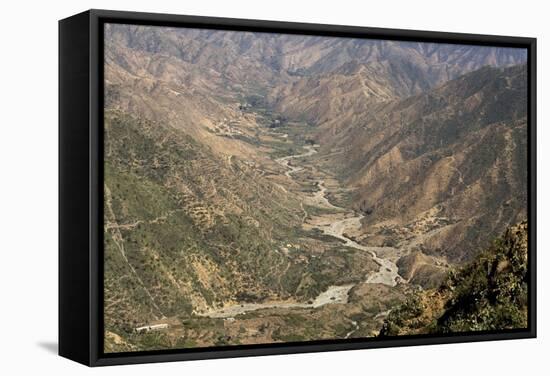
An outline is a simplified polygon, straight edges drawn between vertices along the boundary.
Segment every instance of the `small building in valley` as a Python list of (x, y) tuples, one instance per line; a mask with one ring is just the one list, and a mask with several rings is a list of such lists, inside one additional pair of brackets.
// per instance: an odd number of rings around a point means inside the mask
[(170, 326), (166, 323), (162, 323), (160, 324), (156, 324), (143, 326), (135, 328), (135, 332), (140, 333), (165, 329), (166, 329)]

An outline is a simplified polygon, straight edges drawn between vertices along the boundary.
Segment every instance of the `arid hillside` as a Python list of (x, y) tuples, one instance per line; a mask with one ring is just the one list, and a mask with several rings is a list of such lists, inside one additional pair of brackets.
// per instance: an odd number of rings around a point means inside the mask
[[(105, 124), (105, 172), (106, 298), (107, 308), (116, 306), (118, 314), (113, 313), (113, 320), (128, 325), (133, 321), (147, 321), (179, 313), (203, 310), (234, 298), (244, 290), (251, 297), (261, 298), (274, 294), (286, 295), (284, 291), (293, 287), (285, 287), (278, 281), (289, 267), (287, 258), (272, 250), (281, 242), (287, 242), (295, 236), (294, 228), (301, 223), (302, 214), (295, 197), (282, 191), (261, 177), (245, 163), (237, 159), (223, 160), (188, 136), (166, 126), (134, 118), (116, 111), (108, 111)], [(120, 314), (121, 304), (127, 304), (126, 317)], [(273, 199), (277, 201), (278, 207), (272, 207)]]
[(338, 133), (331, 126), (319, 133), (318, 140), (329, 151), (338, 151), (334, 157), (339, 172), (348, 185), (355, 188), (354, 205), (365, 213), (364, 228), (368, 243), (378, 238), (382, 241), (396, 243), (405, 242), (407, 238), (422, 233), (421, 241), (414, 243), (422, 252), (446, 257), (453, 262), (470, 260), (478, 251), (509, 225), (526, 218), (527, 196), (527, 154), (526, 141), (527, 108), (526, 67), (521, 65), (508, 68), (484, 68), (463, 76), (427, 93), (405, 99), (390, 102), (364, 114), (356, 123), (350, 124)]

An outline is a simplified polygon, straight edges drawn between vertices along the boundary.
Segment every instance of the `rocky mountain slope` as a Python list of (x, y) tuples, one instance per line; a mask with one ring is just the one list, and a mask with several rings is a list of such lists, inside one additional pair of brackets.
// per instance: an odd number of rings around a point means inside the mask
[[(302, 229), (304, 210), (296, 195), (261, 174), (247, 162), (237, 157), (223, 158), (181, 131), (164, 124), (136, 118), (117, 110), (107, 110), (105, 119), (104, 214), (105, 268), (104, 283), (106, 347), (126, 351), (133, 349), (149, 337), (135, 336), (136, 328), (154, 322), (181, 326), (181, 320), (209, 321), (201, 319), (206, 313), (229, 305), (289, 300), (299, 305), (309, 301), (332, 285), (344, 285), (363, 280), (365, 275), (378, 267), (369, 253), (343, 249), (336, 239), (326, 239), (313, 231)], [(171, 343), (172, 339), (164, 339), (142, 346), (158, 346)], [(217, 333), (206, 327), (209, 336)]]
[[(355, 190), (355, 206), (366, 213), (364, 233), (384, 235), (378, 238), (400, 243), (421, 231), (423, 235), (417, 244), (421, 250), (430, 254), (444, 256), (454, 263), (471, 259), (479, 247), (490, 241), (493, 234), (501, 232), (509, 225), (525, 218), (527, 203), (527, 142), (526, 67), (522, 65), (508, 68), (484, 68), (461, 77), (425, 94), (391, 102), (365, 114), (361, 120), (336, 134), (329, 128), (319, 133), (319, 142), (326, 147), (326, 152), (339, 151), (334, 157), (340, 173)], [(376, 236), (371, 236), (370, 241), (376, 241)]]
[[(403, 265), (409, 265), (406, 279), (430, 284), (437, 283), (445, 271), (444, 263), (461, 263), (470, 260), (499, 233), (511, 224), (526, 219), (527, 195), (527, 86), (526, 65), (503, 68), (485, 67), (457, 78), (422, 94), (401, 99), (385, 76), (379, 77), (364, 69), (352, 69), (354, 76), (347, 81), (338, 73), (319, 79), (309, 78), (304, 86), (293, 84), (294, 91), (285, 86), (277, 95), (287, 99), (277, 108), (291, 118), (306, 114), (312, 117), (305, 119), (315, 125), (314, 138), (322, 147), (318, 162), (339, 176), (353, 192), (353, 206), (365, 215), (363, 231), (357, 236), (364, 244), (397, 245), (403, 250)], [(363, 93), (362, 83), (366, 83), (369, 93)], [(411, 252), (418, 257), (407, 256)]]
[(497, 239), (492, 246), (476, 257), (474, 261), (449, 276), (440, 287), (414, 294), (402, 305), (393, 310), (386, 320), (379, 336), (390, 336), (435, 333), (449, 333), (526, 328), (528, 324), (528, 224), (524, 222), (507, 229), (503, 236)]
[[(292, 284), (285, 285), (291, 278), (281, 278), (290, 268), (287, 258), (275, 251), (280, 242), (288, 242), (297, 235), (294, 229), (301, 221), (302, 214), (293, 196), (282, 191), (257, 175), (249, 166), (235, 158), (229, 161), (218, 158), (210, 151), (189, 137), (169, 127), (132, 117), (116, 111), (108, 111), (105, 124), (105, 203), (106, 269), (105, 273), (106, 309), (115, 308), (118, 314), (106, 315), (120, 324), (129, 325), (133, 322), (145, 322), (177, 313), (196, 311), (218, 305), (244, 291), (251, 297), (261, 298), (293, 289)], [(273, 208), (272, 200), (277, 200), (278, 206)]]

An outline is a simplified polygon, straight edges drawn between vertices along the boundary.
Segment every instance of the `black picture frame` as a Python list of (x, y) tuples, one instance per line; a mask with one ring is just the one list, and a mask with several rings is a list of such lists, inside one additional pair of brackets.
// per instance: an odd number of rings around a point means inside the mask
[[(59, 21), (59, 355), (89, 366), (266, 355), (391, 347), (529, 338), (536, 338), (536, 38), (531, 38), (451, 33), (283, 22), (99, 10), (90, 10)], [(440, 336), (423, 335), (378, 339), (374, 338), (318, 341), (295, 343), (251, 345), (126, 353), (103, 354), (103, 269), (103, 191), (102, 177), (103, 117), (103, 26), (105, 22), (216, 29), (379, 39), (526, 48), (528, 52), (528, 183), (529, 256), (529, 316), (527, 329), (495, 332), (475, 332)]]

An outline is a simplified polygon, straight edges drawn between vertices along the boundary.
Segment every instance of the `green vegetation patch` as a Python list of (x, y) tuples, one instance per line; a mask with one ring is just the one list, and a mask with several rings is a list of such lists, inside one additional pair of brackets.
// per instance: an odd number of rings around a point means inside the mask
[(437, 289), (413, 294), (404, 304), (392, 310), (381, 332), (381, 336), (387, 336), (422, 333), (449, 333), (526, 328), (528, 312), (528, 296), (527, 223), (523, 222), (518, 225), (509, 228), (503, 237), (496, 239), (493, 244), (468, 265), (450, 274), (446, 281)]

